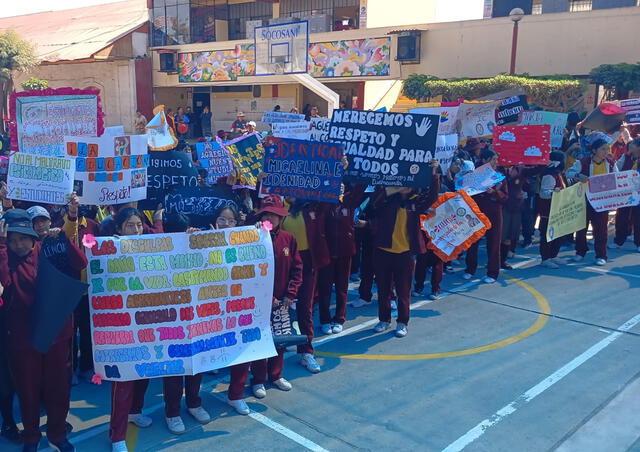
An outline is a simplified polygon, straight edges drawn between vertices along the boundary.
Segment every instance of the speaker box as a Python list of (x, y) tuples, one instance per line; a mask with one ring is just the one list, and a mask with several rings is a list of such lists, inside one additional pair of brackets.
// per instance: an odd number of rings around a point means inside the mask
[(177, 72), (176, 65), (176, 59), (174, 53), (159, 53), (160, 69), (161, 72)]
[(397, 46), (396, 61), (420, 61), (420, 40), (421, 36), (412, 34), (410, 35), (402, 35), (398, 36), (397, 42)]

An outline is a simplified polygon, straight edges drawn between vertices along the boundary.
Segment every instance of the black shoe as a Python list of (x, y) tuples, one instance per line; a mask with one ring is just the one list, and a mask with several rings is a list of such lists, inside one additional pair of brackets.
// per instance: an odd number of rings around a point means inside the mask
[(73, 430), (73, 426), (68, 422), (66, 422), (66, 432), (68, 436)]
[(15, 424), (8, 425), (3, 425), (0, 432), (0, 436), (13, 443), (19, 444), (22, 443), (22, 437), (20, 432)]
[(38, 444), (24, 444), (23, 447), (22, 451), (25, 452), (36, 452), (38, 449)]
[(75, 452), (75, 447), (66, 439), (63, 440), (56, 443), (54, 443), (50, 441), (48, 443), (51, 448), (58, 452)]
[(509, 263), (505, 262), (501, 264), (501, 269), (510, 270), (514, 269), (513, 268)]

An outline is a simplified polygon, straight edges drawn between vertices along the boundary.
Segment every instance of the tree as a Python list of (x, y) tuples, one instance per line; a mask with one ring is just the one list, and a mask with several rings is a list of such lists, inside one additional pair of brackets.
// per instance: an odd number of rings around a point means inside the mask
[[(37, 64), (37, 58), (34, 49), (30, 43), (22, 38), (13, 30), (10, 29), (0, 33), (0, 118), (8, 117), (8, 98), (13, 90), (13, 76), (14, 72), (23, 72), (33, 67)], [(6, 133), (4, 120), (0, 120), (0, 133)]]
[(27, 80), (21, 84), (22, 88), (26, 91), (39, 90), (43, 90), (48, 88), (48, 81), (46, 80), (40, 79), (36, 77), (32, 77)]
[(640, 63), (633, 64), (625, 63), (617, 64), (603, 64), (591, 70), (590, 77), (592, 82), (604, 86), (605, 90), (605, 100), (622, 99), (627, 98), (631, 90), (640, 90)]

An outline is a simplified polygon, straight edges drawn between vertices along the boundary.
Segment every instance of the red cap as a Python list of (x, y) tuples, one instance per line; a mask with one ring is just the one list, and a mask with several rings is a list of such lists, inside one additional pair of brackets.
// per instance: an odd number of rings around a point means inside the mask
[(259, 216), (266, 212), (269, 212), (282, 217), (288, 216), (289, 212), (285, 209), (282, 197), (278, 195), (271, 194), (262, 199), (261, 206), (260, 210), (255, 215)]

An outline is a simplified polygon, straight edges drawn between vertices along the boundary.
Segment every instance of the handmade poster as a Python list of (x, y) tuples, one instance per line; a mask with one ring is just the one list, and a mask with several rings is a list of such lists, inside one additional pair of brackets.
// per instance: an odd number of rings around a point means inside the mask
[(561, 113), (545, 111), (524, 111), (521, 116), (520, 125), (541, 125), (548, 124), (551, 128), (551, 147), (561, 149), (568, 115), (567, 113)]
[(280, 138), (285, 138), (300, 139), (305, 140), (309, 139), (310, 129), (311, 126), (309, 121), (303, 121), (299, 122), (276, 123), (272, 124), (272, 128), (273, 136)]
[(352, 182), (386, 186), (428, 188), (431, 183), (432, 169), (429, 163), (435, 156), (439, 116), (431, 115), (345, 110), (334, 110), (329, 133), (329, 141), (343, 144), (350, 163), (344, 175)]
[(177, 146), (178, 142), (174, 131), (168, 124), (164, 110), (164, 105), (160, 105), (155, 107), (153, 111), (154, 116), (145, 127), (147, 142), (149, 149), (153, 151), (165, 151), (173, 149)]
[(73, 187), (82, 204), (95, 205), (118, 204), (145, 199), (147, 195), (147, 168), (149, 164), (149, 157), (147, 153), (147, 142), (146, 135), (114, 136), (105, 135), (101, 137), (64, 137), (67, 155), (75, 159), (75, 173)]
[(146, 210), (156, 210), (158, 204), (164, 203), (166, 195), (173, 190), (185, 187), (195, 187), (199, 186), (197, 169), (192, 163), (192, 158), (190, 153), (175, 151), (153, 151), (149, 153), (149, 163), (147, 179), (147, 198), (138, 203), (138, 208)]
[(427, 245), (441, 259), (445, 262), (455, 259), (461, 252), (465, 251), (484, 236), (487, 230), (491, 228), (491, 222), (481, 211), (473, 199), (463, 191), (445, 193), (430, 207), (436, 211), (434, 215), (421, 215), (421, 221), (422, 229), (426, 232), (430, 239)]
[(340, 196), (343, 171), (341, 163), (344, 147), (339, 144), (308, 141), (269, 137), (265, 143), (265, 171), (267, 175), (262, 182), (270, 193), (292, 198), (337, 203)]
[(263, 170), (264, 150), (263, 146), (257, 134), (245, 135), (225, 143), (226, 148), (229, 152), (237, 172), (237, 187), (243, 187), (255, 189), (258, 181), (258, 177)]
[(269, 232), (251, 226), (204, 232), (97, 238), (97, 242), (87, 253), (89, 261), (88, 273), (93, 354), (95, 371), (103, 380), (126, 381), (174, 375), (190, 375), (273, 356), (275, 352), (270, 325), (274, 271), (273, 249)]
[(519, 120), (521, 113), (529, 108), (526, 95), (521, 95), (508, 98), (500, 103), (496, 112), (496, 124), (500, 126), (511, 123), (515, 123)]
[(625, 116), (625, 121), (630, 124), (639, 124), (640, 122), (640, 109), (636, 110), (632, 110), (627, 112)]
[(410, 113), (433, 115), (439, 116), (438, 134), (446, 135), (449, 134), (456, 133), (456, 122), (458, 115), (459, 106), (439, 106), (439, 102), (438, 106), (428, 107), (420, 107), (409, 110)]
[(328, 137), (330, 125), (331, 120), (328, 118), (314, 117), (310, 119), (311, 127), (308, 139), (311, 141), (320, 141), (325, 142), (329, 141)]
[(475, 169), (474, 171), (456, 179), (455, 184), (456, 190), (463, 190), (470, 196), (485, 192), (488, 189), (503, 181), (505, 177), (502, 173), (495, 171), (488, 163)]
[(10, 155), (7, 179), (8, 198), (14, 200), (28, 201), (40, 203), (63, 205), (68, 202), (68, 197), (73, 191), (75, 167), (74, 159), (70, 158), (39, 155), (23, 152), (18, 152)]
[(212, 225), (215, 225), (215, 215), (222, 207), (231, 206), (238, 212), (240, 203), (235, 193), (230, 186), (222, 186), (198, 187), (184, 187), (176, 189), (166, 195), (164, 204), (167, 214), (177, 212), (186, 215), (190, 220), (190, 226), (198, 228), (208, 228)]
[(575, 232), (585, 228), (587, 224), (585, 188), (586, 183), (578, 183), (569, 187), (553, 193), (552, 195), (548, 226), (547, 231), (547, 241), (551, 241), (555, 239)]
[(481, 138), (483, 137), (488, 138), (492, 136), (493, 128), (496, 124), (495, 111), (500, 101), (492, 101), (490, 102), (464, 102), (460, 105), (458, 113), (458, 119), (461, 124), (461, 133), (460, 140), (466, 142), (467, 138), (474, 137)]
[(195, 144), (198, 162), (199, 161), (202, 168), (206, 168), (208, 173), (207, 179), (207, 183), (211, 184), (215, 184), (218, 178), (228, 175), (233, 172), (233, 163), (228, 151), (217, 141), (209, 141), (205, 142), (198, 142)]
[(269, 124), (279, 123), (294, 122), (301, 122), (305, 120), (305, 115), (301, 114), (285, 112), (265, 111), (262, 117), (262, 122)]
[(436, 150), (434, 158), (438, 161), (443, 174), (446, 174), (451, 164), (454, 155), (458, 148), (458, 135), (454, 133), (452, 134), (443, 135), (439, 134), (437, 137)]
[(595, 211), (599, 212), (615, 210), (619, 208), (630, 207), (634, 207), (640, 205), (640, 172), (636, 170), (629, 170), (627, 171), (617, 172), (589, 177), (587, 189), (587, 199)]
[(640, 98), (635, 98), (633, 99), (627, 99), (618, 101), (618, 105), (624, 110), (628, 112), (636, 110), (640, 110)]
[(522, 165), (548, 165), (551, 148), (550, 139), (550, 125), (533, 125), (529, 126), (517, 125), (515, 126), (496, 126), (493, 130), (493, 149), (499, 154), (499, 164), (503, 166)]
[(11, 122), (11, 148), (16, 151), (27, 152), (33, 154), (62, 157), (66, 155), (64, 140), (65, 136), (101, 136), (104, 129), (103, 114), (98, 90), (88, 89), (59, 88), (12, 93), (10, 100), (10, 115), (16, 120)]

